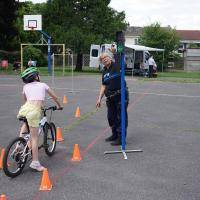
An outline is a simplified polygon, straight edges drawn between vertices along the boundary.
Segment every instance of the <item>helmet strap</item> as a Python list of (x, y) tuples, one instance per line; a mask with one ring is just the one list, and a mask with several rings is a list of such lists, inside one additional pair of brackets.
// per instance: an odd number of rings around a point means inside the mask
[(37, 77), (37, 81), (40, 82), (40, 78), (38, 74)]

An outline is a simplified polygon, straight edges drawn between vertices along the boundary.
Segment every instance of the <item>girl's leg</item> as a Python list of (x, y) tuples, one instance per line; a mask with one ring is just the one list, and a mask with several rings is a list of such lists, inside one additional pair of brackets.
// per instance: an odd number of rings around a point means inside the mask
[(31, 137), (32, 154), (32, 160), (34, 161), (38, 161), (38, 128), (32, 127), (30, 127)]
[[(27, 127), (25, 123), (23, 123), (19, 131), (19, 137), (23, 137), (23, 134), (21, 134), (27, 131)], [(21, 145), (17, 144), (16, 148), (17, 150), (20, 146)]]
[[(21, 133), (24, 133), (28, 131), (27, 128), (27, 127), (26, 123), (23, 123), (21, 127), (19, 137), (23, 137), (23, 134)], [(31, 137), (29, 141), (28, 140), (28, 145), (29, 149), (33, 148), (31, 146)]]
[(30, 127), (31, 137), (32, 154), (32, 163), (30, 165), (31, 168), (36, 170), (39, 171), (43, 171), (45, 169), (40, 163), (38, 159), (38, 128), (32, 127)]

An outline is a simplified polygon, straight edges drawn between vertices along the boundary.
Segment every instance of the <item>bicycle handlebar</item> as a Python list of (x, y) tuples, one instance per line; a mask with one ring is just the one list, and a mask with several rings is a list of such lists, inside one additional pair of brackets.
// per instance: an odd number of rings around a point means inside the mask
[(53, 110), (51, 111), (59, 110), (63, 110), (63, 107), (57, 108), (57, 106), (49, 106), (51, 107), (42, 108), (42, 111), (45, 112), (48, 110)]

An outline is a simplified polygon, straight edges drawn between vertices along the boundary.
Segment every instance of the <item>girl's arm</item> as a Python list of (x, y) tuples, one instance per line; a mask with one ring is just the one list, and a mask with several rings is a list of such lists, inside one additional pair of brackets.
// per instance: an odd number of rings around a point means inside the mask
[(58, 109), (62, 109), (62, 107), (60, 103), (58, 98), (54, 92), (50, 87), (47, 91), (48, 94), (50, 94), (48, 95), (52, 97), (55, 102), (58, 106)]
[(25, 94), (22, 95), (23, 101), (25, 104), (27, 100), (27, 99)]

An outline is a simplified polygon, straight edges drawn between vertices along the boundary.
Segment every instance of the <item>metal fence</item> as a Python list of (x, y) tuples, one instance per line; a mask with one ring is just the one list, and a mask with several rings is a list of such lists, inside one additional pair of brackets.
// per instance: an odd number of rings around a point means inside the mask
[(89, 66), (90, 59), (90, 55), (88, 54), (83, 54), (83, 67)]

